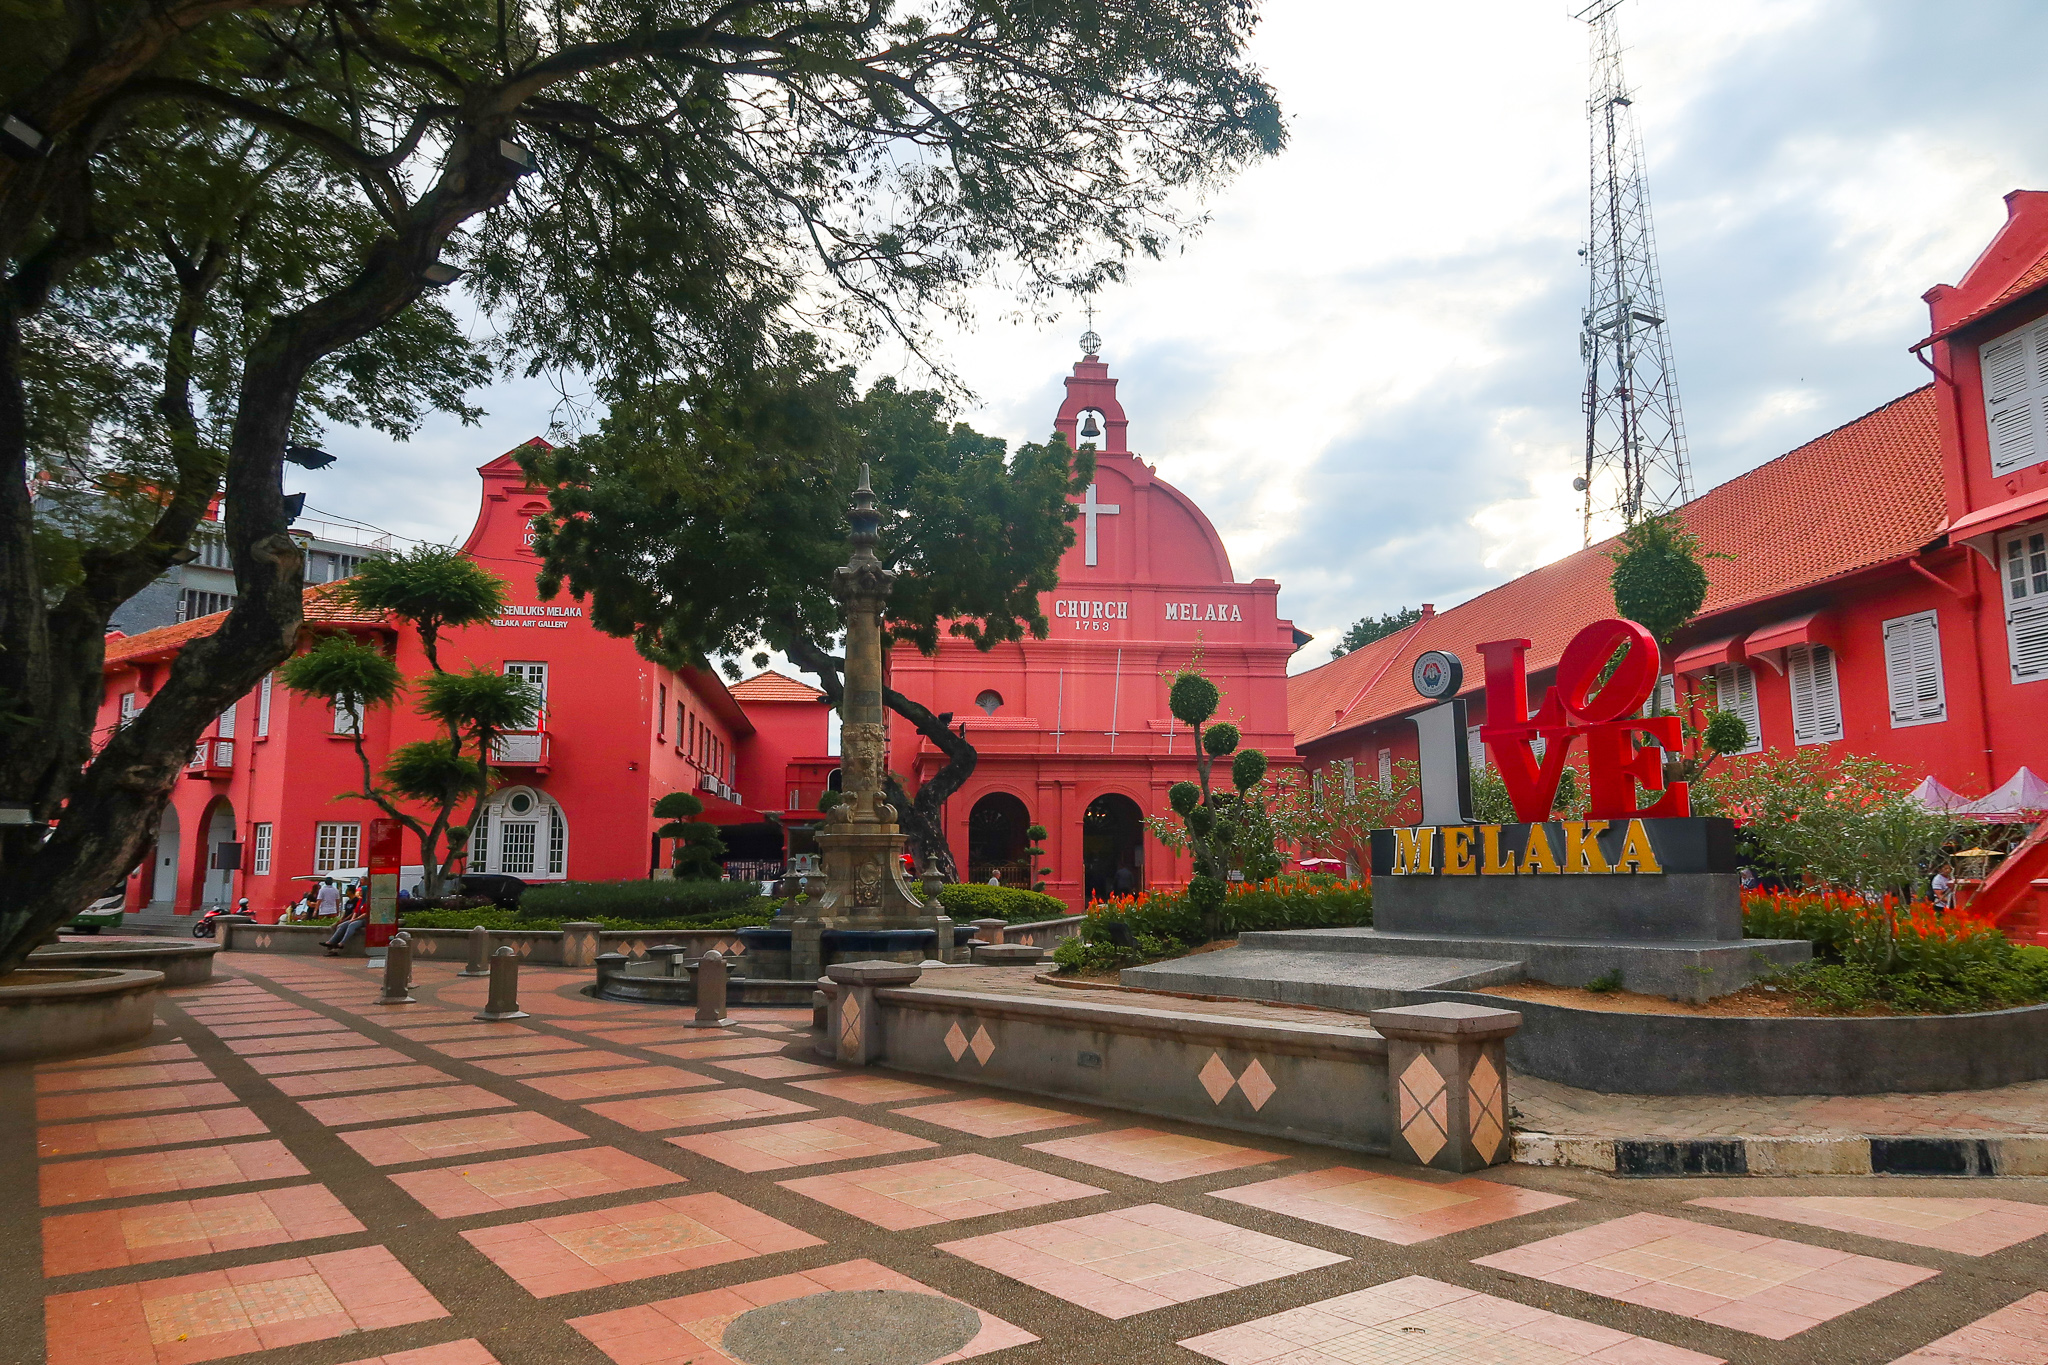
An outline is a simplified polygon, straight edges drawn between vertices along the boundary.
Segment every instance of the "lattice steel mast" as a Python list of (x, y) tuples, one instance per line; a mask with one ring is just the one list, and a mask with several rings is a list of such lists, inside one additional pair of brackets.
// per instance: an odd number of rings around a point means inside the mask
[(1656, 259), (1640, 132), (1622, 70), (1622, 49), (1614, 16), (1623, 0), (1598, 0), (1576, 16), (1590, 25), (1591, 49), (1589, 234), (1582, 252), (1589, 269), (1589, 301), (1582, 321), (1581, 348), (1587, 372), (1583, 400), (1586, 422), (1585, 463), (1573, 487), (1581, 492), (1583, 543), (1591, 545), (1595, 520), (1617, 515), (1625, 525), (1691, 499), (1692, 485), (1660, 274)]

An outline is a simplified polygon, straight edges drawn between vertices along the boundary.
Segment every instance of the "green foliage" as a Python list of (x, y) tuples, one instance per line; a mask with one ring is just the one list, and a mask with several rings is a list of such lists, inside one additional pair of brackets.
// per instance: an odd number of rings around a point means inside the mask
[(1053, 948), (1052, 959), (1059, 974), (1074, 975), (1110, 972), (1143, 962), (1177, 955), (1181, 950), (1174, 940), (1143, 933), (1136, 935), (1135, 947), (1075, 937), (1062, 940)]
[(361, 708), (389, 704), (403, 688), (403, 679), (394, 661), (383, 651), (341, 632), (323, 637), (311, 649), (288, 660), (279, 671), (279, 678), (289, 690), (307, 698), (332, 700), (345, 707)]
[(2048, 949), (2012, 945), (1999, 930), (1966, 914), (1942, 911), (1924, 902), (1906, 905), (1888, 898), (1874, 901), (1847, 894), (1754, 892), (1743, 896), (1745, 937), (1806, 939), (1814, 943), (1814, 963), (1774, 976), (1771, 982), (1813, 1007), (1842, 1012), (1948, 1013), (2009, 1007), (2048, 1000)]
[[(1142, 957), (1176, 956), (1213, 939), (1256, 931), (1370, 925), (1373, 917), (1370, 887), (1323, 876), (1288, 876), (1230, 886), (1211, 878), (1194, 878), (1184, 892), (1156, 892), (1092, 904), (1079, 939), (1068, 941), (1112, 949), (1112, 925), (1124, 925), (1144, 948)], [(1069, 949), (1069, 958), (1081, 958), (1084, 948)], [(1093, 962), (1112, 955), (1105, 952), (1087, 956)], [(1069, 970), (1056, 949), (1054, 957), (1063, 970)], [(1074, 970), (1099, 970), (1107, 968), (1083, 967)]]
[(421, 680), (418, 712), (465, 738), (480, 751), (506, 732), (525, 728), (534, 721), (542, 701), (538, 690), (519, 676), (492, 670), (480, 665), (458, 672), (432, 671)]
[(1748, 746), (1751, 738), (1745, 721), (1740, 715), (1731, 711), (1715, 710), (1709, 714), (1702, 736), (1706, 746), (1718, 754), (1724, 755), (1737, 753)]
[(818, 811), (822, 813), (828, 812), (845, 803), (849, 799), (844, 792), (829, 789), (821, 793), (817, 805)]
[(729, 913), (655, 918), (602, 914), (531, 915), (489, 906), (470, 909), (408, 910), (403, 917), (403, 927), (464, 930), (480, 925), (490, 930), (525, 931), (559, 930), (563, 923), (597, 923), (602, 929), (647, 932), (667, 930), (724, 930), (765, 925), (773, 918), (774, 901), (759, 898), (752, 908), (742, 908)]
[(450, 807), (489, 789), (489, 775), (475, 760), (461, 753), (454, 743), (443, 739), (405, 744), (391, 751), (382, 773), (384, 784), (399, 796), (433, 806)]
[(503, 581), (453, 545), (421, 544), (407, 551), (371, 555), (335, 592), (339, 600), (368, 612), (391, 613), (407, 623), (418, 633), (431, 663), (439, 670), (437, 649), (440, 631), (485, 623), (497, 615), (506, 603)]
[[(1480, 823), (1501, 824), (1519, 823), (1519, 819), (1497, 767), (1490, 764), (1484, 769), (1474, 771), (1470, 778), (1475, 820)], [(1589, 794), (1581, 785), (1578, 768), (1567, 766), (1562, 773), (1553, 809), (1554, 819), (1582, 819), (1589, 802)]]
[(1246, 750), (1237, 754), (1232, 763), (1231, 774), (1233, 784), (1241, 794), (1258, 785), (1267, 773), (1268, 765), (1265, 755), (1259, 750)]
[(1190, 816), (1199, 804), (1201, 799), (1201, 792), (1199, 787), (1191, 781), (1182, 780), (1169, 787), (1168, 796), (1169, 804), (1172, 810), (1184, 818)]
[(1586, 982), (1583, 989), (1591, 993), (1611, 993), (1621, 989), (1623, 982), (1623, 974), (1618, 968), (1594, 978)]
[(1026, 837), (1034, 843), (1043, 841), (1049, 837), (1049, 831), (1045, 825), (1034, 823), (1027, 827)]
[(1050, 833), (1043, 824), (1033, 823), (1027, 827), (1026, 836), (1030, 843), (1024, 851), (1032, 877), (1032, 891), (1043, 894), (1048, 883), (1043, 879), (1052, 875), (1053, 868), (1043, 865), (1047, 856), (1043, 845)]
[(1237, 727), (1227, 722), (1222, 722), (1207, 728), (1202, 735), (1202, 747), (1204, 752), (1212, 757), (1221, 757), (1233, 753), (1237, 748), (1241, 736)]
[(1405, 607), (1377, 618), (1364, 616), (1348, 627), (1338, 644), (1332, 649), (1331, 658), (1340, 657), (1377, 640), (1409, 628), (1422, 620), (1421, 609)]
[(668, 820), (690, 820), (703, 813), (705, 804), (691, 792), (675, 791), (662, 796), (654, 804), (652, 813), (657, 818)]
[(655, 803), (653, 814), (668, 821), (654, 832), (656, 837), (674, 840), (672, 871), (678, 881), (686, 883), (708, 880), (716, 881), (722, 874), (720, 858), (727, 851), (716, 825), (693, 820), (704, 811), (704, 803), (693, 794), (679, 791), (666, 794)]
[(940, 901), (947, 915), (960, 923), (985, 918), (1001, 918), (1012, 924), (1029, 923), (1065, 917), (1071, 914), (1065, 903), (1054, 897), (1018, 887), (994, 886), (978, 883), (948, 883), (940, 888)]
[(1610, 555), (1615, 565), (1610, 578), (1616, 608), (1624, 618), (1643, 624), (1662, 644), (1669, 644), (1678, 632), (1697, 613), (1704, 601), (1709, 584), (1699, 541), (1675, 511), (1646, 517), (1622, 533), (1619, 548)]
[(1192, 666), (1172, 678), (1169, 693), (1169, 704), (1172, 714), (1191, 729), (1200, 727), (1215, 711), (1220, 702), (1220, 692), (1215, 683)]
[(641, 922), (661, 920), (676, 928), (687, 920), (716, 918), (760, 911), (772, 915), (776, 902), (760, 896), (756, 884), (749, 881), (693, 880), (625, 880), (598, 882), (570, 882), (531, 885), (520, 901), (521, 919), (550, 918), (573, 922), (608, 917)]

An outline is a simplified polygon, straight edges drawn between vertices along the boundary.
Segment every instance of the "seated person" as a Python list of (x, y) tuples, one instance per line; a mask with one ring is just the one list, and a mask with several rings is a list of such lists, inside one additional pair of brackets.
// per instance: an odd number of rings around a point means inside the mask
[(359, 902), (352, 907), (348, 917), (337, 924), (332, 934), (322, 942), (328, 956), (338, 956), (352, 939), (366, 928), (368, 920), (367, 907)]

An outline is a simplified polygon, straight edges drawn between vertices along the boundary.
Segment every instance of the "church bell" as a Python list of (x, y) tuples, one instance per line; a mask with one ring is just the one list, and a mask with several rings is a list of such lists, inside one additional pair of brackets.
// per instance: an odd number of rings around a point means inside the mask
[(1079, 433), (1083, 439), (1092, 440), (1098, 439), (1102, 432), (1096, 421), (1094, 412), (1087, 414)]

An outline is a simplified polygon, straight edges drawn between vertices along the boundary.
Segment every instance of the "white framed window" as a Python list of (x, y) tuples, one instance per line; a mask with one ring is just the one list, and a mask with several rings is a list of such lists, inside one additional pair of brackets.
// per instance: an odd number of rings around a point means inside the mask
[(533, 875), (538, 826), (538, 822), (534, 820), (507, 819), (499, 824), (496, 870), (503, 873), (526, 876)]
[(566, 853), (566, 825), (559, 806), (548, 803), (549, 829), (547, 868), (548, 875), (557, 877), (564, 876)]
[(519, 677), (535, 689), (540, 699), (538, 708), (526, 718), (523, 728), (530, 730), (538, 730), (546, 710), (548, 675), (548, 666), (547, 662), (522, 661), (506, 661), (503, 666), (503, 671), (506, 675)]
[(657, 705), (655, 711), (656, 735), (657, 740), (665, 740), (667, 726), (666, 721), (668, 690), (666, 684), (657, 684)]
[(124, 728), (133, 722), (139, 711), (139, 694), (131, 691), (121, 694), (119, 701), (119, 724)]
[(1844, 738), (1835, 657), (1832, 650), (1825, 645), (1802, 643), (1791, 646), (1787, 653), (1787, 670), (1791, 692), (1795, 745), (1805, 745), (1838, 741)]
[(2037, 526), (2003, 537), (2002, 574), (2005, 589), (2009, 655), (2013, 683), (2048, 679), (2048, 527)]
[(1931, 610), (1884, 621), (1882, 627), (1888, 696), (1892, 728), (1904, 728), (1947, 720), (1937, 613)]
[(237, 705), (232, 704), (217, 717), (216, 733), (219, 738), (230, 739), (235, 737)]
[(542, 791), (524, 786), (507, 788), (493, 795), (479, 817), (470, 845), (469, 871), (514, 875), (525, 878), (560, 879), (565, 875), (568, 828), (565, 815), (558, 804)]
[(1383, 747), (1377, 753), (1379, 787), (1383, 794), (1391, 794), (1393, 782), (1391, 750)]
[(1676, 681), (1674, 675), (1664, 674), (1657, 679), (1650, 696), (1646, 701), (1640, 715), (1644, 717), (1676, 714)]
[(339, 735), (356, 735), (361, 733), (364, 715), (364, 709), (360, 702), (347, 703), (338, 697), (333, 702), (332, 733)]
[(1712, 673), (1716, 696), (1716, 709), (1730, 712), (1743, 719), (1749, 738), (1746, 747), (1735, 752), (1744, 754), (1759, 752), (1762, 747), (1761, 728), (1755, 674), (1747, 665), (1736, 663), (1722, 663), (1714, 666)]
[(269, 822), (256, 822), (252, 828), (252, 854), (251, 875), (269, 875), (271, 868), (273, 825)]
[(2048, 319), (2042, 319), (1983, 344), (1979, 353), (1992, 471), (2001, 475), (2048, 457)]
[(1486, 769), (1486, 757), (1484, 743), (1481, 737), (1481, 726), (1473, 725), (1467, 727), (1468, 758), (1471, 771), (1474, 775), (1484, 773)]
[(359, 857), (361, 826), (357, 823), (333, 822), (319, 822), (316, 826), (314, 873), (326, 873), (359, 867)]
[(268, 737), (269, 732), (274, 673), (266, 673), (259, 685), (256, 734), (258, 738)]

